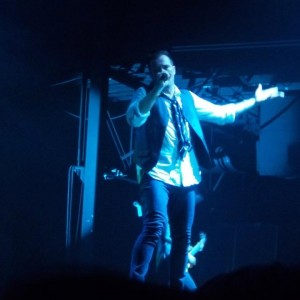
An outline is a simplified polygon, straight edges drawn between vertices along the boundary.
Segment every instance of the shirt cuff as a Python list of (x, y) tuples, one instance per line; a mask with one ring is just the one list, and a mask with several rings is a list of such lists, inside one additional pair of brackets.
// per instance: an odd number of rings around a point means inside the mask
[(135, 106), (134, 107), (134, 113), (137, 117), (142, 118), (146, 118), (150, 115), (150, 111), (144, 114), (141, 113), (139, 107), (139, 102), (136, 102)]

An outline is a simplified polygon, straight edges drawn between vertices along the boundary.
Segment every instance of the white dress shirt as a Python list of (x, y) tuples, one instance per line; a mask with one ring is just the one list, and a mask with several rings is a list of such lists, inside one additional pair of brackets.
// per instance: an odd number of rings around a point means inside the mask
[[(193, 149), (182, 159), (179, 157), (177, 148), (178, 140), (172, 118), (170, 103), (169, 99), (165, 99), (165, 103), (169, 114), (169, 119), (162, 147), (157, 164), (147, 173), (152, 177), (162, 181), (171, 185), (180, 186), (189, 186), (197, 184), (201, 181), (201, 171), (198, 165), (195, 154)], [(235, 121), (237, 107), (235, 103), (220, 105), (215, 104), (201, 98), (192, 92), (191, 93), (199, 120), (220, 125), (224, 125)], [(145, 114), (141, 114), (139, 110), (139, 103), (146, 95), (146, 91), (143, 87), (139, 87), (135, 92), (126, 114), (127, 120), (130, 125), (134, 127), (142, 126), (150, 115), (151, 111)], [(175, 88), (175, 97), (181, 106), (181, 93), (177, 86)], [(137, 165), (137, 172), (139, 173), (141, 167)]]

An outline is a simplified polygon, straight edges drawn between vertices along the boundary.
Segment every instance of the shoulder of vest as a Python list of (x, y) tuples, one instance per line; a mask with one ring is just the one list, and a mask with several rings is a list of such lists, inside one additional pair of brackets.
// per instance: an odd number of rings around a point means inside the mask
[(190, 102), (192, 100), (192, 96), (190, 91), (187, 89), (181, 89), (183, 90), (179, 90), (181, 91), (181, 95), (182, 101), (186, 102), (186, 101)]
[(189, 93), (191, 92), (187, 89), (180, 89), (180, 92), (183, 93)]
[(186, 89), (180, 89), (181, 95), (184, 97), (192, 97), (190, 90)]

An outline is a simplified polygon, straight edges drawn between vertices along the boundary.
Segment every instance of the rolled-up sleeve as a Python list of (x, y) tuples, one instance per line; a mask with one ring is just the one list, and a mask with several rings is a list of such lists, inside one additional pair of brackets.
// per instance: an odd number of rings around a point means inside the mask
[(138, 127), (143, 125), (146, 121), (150, 114), (150, 112), (146, 113), (147, 114), (142, 114), (139, 109), (139, 103), (146, 95), (146, 91), (143, 87), (139, 87), (134, 93), (132, 97), (132, 99), (127, 109), (126, 114), (126, 118), (129, 125), (134, 127)]

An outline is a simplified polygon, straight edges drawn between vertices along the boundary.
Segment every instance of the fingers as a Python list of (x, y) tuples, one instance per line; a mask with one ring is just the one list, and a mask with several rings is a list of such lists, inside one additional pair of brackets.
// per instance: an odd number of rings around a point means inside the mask
[(278, 91), (278, 93), (277, 97), (285, 98), (283, 97), (285, 97), (285, 93), (282, 91)]
[(266, 89), (263, 90), (261, 84), (259, 84), (255, 92), (255, 98), (257, 102), (264, 101), (270, 98), (275, 98), (279, 97), (283, 98), (285, 95), (283, 91), (279, 91), (278, 88), (279, 87), (273, 87)]

